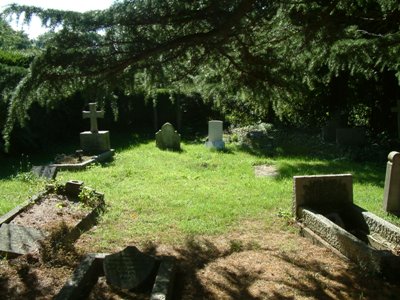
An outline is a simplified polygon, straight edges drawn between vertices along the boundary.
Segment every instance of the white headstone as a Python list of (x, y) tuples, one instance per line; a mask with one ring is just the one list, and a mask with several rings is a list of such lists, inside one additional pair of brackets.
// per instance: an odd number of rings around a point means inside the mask
[(223, 122), (218, 120), (213, 120), (208, 122), (208, 140), (205, 145), (209, 148), (214, 148), (220, 150), (220, 149), (224, 149), (225, 145), (224, 141), (223, 140)]
[(109, 131), (98, 131), (97, 118), (104, 118), (104, 111), (96, 111), (96, 103), (89, 103), (89, 111), (83, 111), (82, 115), (84, 119), (89, 118), (90, 120), (90, 131), (85, 131), (80, 133), (81, 148), (85, 153), (96, 154), (102, 153), (110, 150), (110, 142)]
[(96, 108), (97, 104), (95, 103), (89, 103), (89, 111), (83, 111), (82, 114), (84, 119), (89, 117), (91, 126), (90, 131), (93, 133), (97, 133), (98, 131), (97, 118), (103, 118), (104, 116), (104, 111), (96, 111)]

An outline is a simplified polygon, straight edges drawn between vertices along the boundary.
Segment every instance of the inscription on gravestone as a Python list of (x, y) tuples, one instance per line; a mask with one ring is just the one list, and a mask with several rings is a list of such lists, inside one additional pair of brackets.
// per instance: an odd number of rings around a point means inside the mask
[(136, 247), (128, 246), (122, 251), (114, 254), (108, 255), (104, 258), (103, 266), (106, 279), (109, 284), (117, 288), (130, 290), (138, 287), (149, 279), (153, 274), (154, 276), (157, 266), (157, 262), (154, 258), (139, 251)]

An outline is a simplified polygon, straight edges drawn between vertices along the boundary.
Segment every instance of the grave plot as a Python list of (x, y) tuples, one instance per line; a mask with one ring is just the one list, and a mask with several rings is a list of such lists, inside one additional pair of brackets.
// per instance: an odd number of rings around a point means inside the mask
[(90, 131), (85, 131), (80, 133), (80, 139), (81, 149), (76, 150), (74, 154), (68, 155), (62, 154), (55, 158), (55, 162), (48, 165), (40, 166), (35, 166), (32, 168), (32, 172), (47, 179), (55, 179), (58, 170), (78, 170), (86, 168), (87, 166), (96, 162), (104, 161), (112, 158), (115, 151), (110, 146), (110, 138), (109, 131), (99, 131), (98, 129), (97, 118), (103, 118), (105, 112), (96, 110), (97, 103), (89, 103), (89, 111), (83, 111), (82, 114), (83, 118), (90, 118)]
[(48, 166), (62, 170), (78, 170), (83, 169), (92, 164), (96, 162), (100, 162), (108, 160), (112, 158), (114, 154), (114, 149), (110, 149), (98, 155), (90, 155), (86, 154), (82, 150), (78, 150), (72, 155), (61, 155), (57, 157), (53, 163)]
[(48, 238), (52, 229), (65, 225), (68, 229), (68, 235), (64, 238), (72, 242), (78, 238), (82, 232), (93, 226), (99, 214), (104, 209), (104, 195), (84, 186), (83, 188), (83, 183), (78, 181), (70, 181), (63, 185), (59, 186), (49, 185), (46, 191), (34, 196), (25, 203), (6, 214), (0, 218), (0, 254), (9, 258), (16, 256), (36, 252), (40, 247), (42, 242)]
[(112, 254), (91, 254), (87, 255), (61, 290), (55, 299), (59, 300), (78, 299), (97, 299), (99, 295), (110, 299), (117, 295), (122, 298), (137, 299), (166, 300), (171, 299), (175, 269), (175, 263), (169, 258), (161, 258), (155, 257), (142, 253), (135, 247), (128, 246), (123, 251)]
[(382, 275), (388, 279), (398, 281), (398, 276), (400, 269), (400, 229), (394, 225), (367, 211), (353, 204), (352, 175), (348, 174), (338, 174), (340, 175), (294, 176), (294, 191), (293, 212), (300, 226), (302, 234), (315, 240), (330, 248), (339, 254), (348, 258), (370, 272)]

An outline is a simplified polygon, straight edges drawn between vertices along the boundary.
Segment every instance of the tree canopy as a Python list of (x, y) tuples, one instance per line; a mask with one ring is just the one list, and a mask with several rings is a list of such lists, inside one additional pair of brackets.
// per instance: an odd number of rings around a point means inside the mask
[[(336, 100), (326, 100), (329, 96), (339, 98), (335, 90), (338, 77), (356, 90), (360, 81), (378, 80), (384, 72), (390, 72), (400, 80), (400, 3), (396, 0), (267, 1), (263, 0), (182, 1), (178, 0), (125, 0), (116, 2), (107, 10), (79, 13), (26, 6), (12, 5), (4, 11), (3, 16), (24, 16), (27, 23), (34, 15), (41, 17), (43, 24), (53, 28), (61, 25), (62, 29), (46, 39), (46, 48), (37, 55), (30, 66), (29, 71), (13, 92), (9, 112), (9, 119), (23, 122), (28, 107), (35, 101), (47, 106), (78, 91), (89, 91), (96, 100), (110, 99), (116, 88), (127, 93), (140, 90), (149, 95), (157, 88), (169, 89), (171, 93), (200, 93), (204, 98), (221, 104), (221, 109), (229, 109), (234, 105), (238, 110), (251, 109), (261, 114), (272, 107), (279, 117), (302, 123), (304, 116), (321, 115), (325, 110), (334, 109)], [(3, 131), (7, 135), (11, 129), (11, 124)]]

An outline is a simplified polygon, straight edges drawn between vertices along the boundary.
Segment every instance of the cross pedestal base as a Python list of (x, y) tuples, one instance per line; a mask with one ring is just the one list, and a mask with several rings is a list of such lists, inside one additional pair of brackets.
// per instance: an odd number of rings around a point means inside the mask
[(97, 133), (93, 133), (90, 131), (85, 131), (80, 133), (80, 140), (81, 148), (85, 153), (92, 154), (97, 154), (105, 152), (110, 150), (110, 140), (109, 131), (100, 131)]

